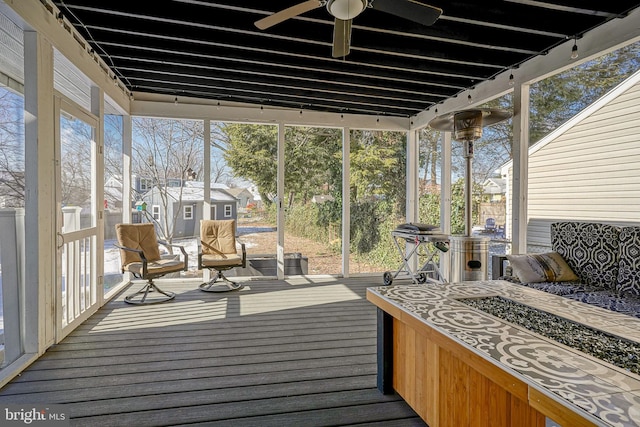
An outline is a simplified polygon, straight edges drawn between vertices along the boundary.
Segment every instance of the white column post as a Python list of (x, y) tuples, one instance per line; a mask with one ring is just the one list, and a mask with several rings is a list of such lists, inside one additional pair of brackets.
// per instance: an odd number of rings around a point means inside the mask
[(93, 154), (95, 165), (93, 184), (92, 194), (94, 198), (94, 204), (97, 231), (96, 244), (96, 252), (95, 259), (96, 265), (93, 270), (95, 277), (95, 287), (91, 287), (95, 292), (95, 299), (100, 307), (104, 299), (104, 229), (105, 225), (104, 212), (104, 117), (104, 92), (97, 86), (91, 86), (91, 113), (98, 117), (98, 126), (94, 135)]
[[(418, 131), (414, 130), (409, 130), (406, 135), (406, 206), (405, 210), (406, 222), (418, 222), (418, 183), (419, 175), (418, 171), (419, 167)], [(417, 271), (418, 267), (418, 257), (415, 253), (409, 261), (412, 271)], [(414, 250), (416, 243), (407, 242), (405, 248), (405, 257)]]
[(202, 218), (205, 219), (211, 219), (211, 152), (211, 123), (210, 119), (205, 119), (203, 124), (204, 132), (204, 145), (203, 149), (204, 165), (203, 170), (204, 192), (204, 198)]
[(278, 122), (278, 129), (277, 162), (277, 197), (276, 201), (277, 205), (277, 251), (276, 255), (277, 273), (277, 278), (280, 280), (284, 279), (285, 272), (284, 269), (284, 230), (285, 226), (284, 203), (284, 179), (285, 175), (284, 171), (285, 163), (285, 126), (283, 122)]
[(131, 223), (132, 219), (132, 186), (132, 163), (131, 159), (132, 151), (132, 119), (130, 115), (123, 115), (123, 148), (123, 168), (122, 199), (123, 212), (122, 219), (123, 223)]
[(344, 278), (349, 277), (350, 260), (350, 135), (350, 129), (346, 127), (342, 129), (342, 185), (342, 274)]
[[(211, 123), (210, 119), (205, 119), (203, 126), (204, 137), (203, 144), (204, 142), (203, 153), (204, 161), (203, 176), (204, 186), (203, 193), (204, 197), (203, 206), (202, 219), (208, 220), (211, 219)], [(203, 282), (209, 282), (211, 279), (211, 270), (206, 268), (202, 270), (203, 278)], [(200, 239), (198, 241), (198, 248), (200, 248)], [(201, 229), (196, 225), (197, 229)], [(202, 237), (198, 236), (198, 239)]]
[(407, 132), (407, 137), (406, 156), (407, 160), (406, 169), (406, 179), (407, 183), (406, 190), (406, 222), (418, 222), (418, 199), (419, 187), (418, 183), (419, 177), (419, 142), (418, 131), (412, 130)]
[(515, 114), (513, 120), (513, 141), (512, 154), (513, 158), (512, 209), (512, 232), (511, 236), (512, 244), (512, 253), (517, 254), (526, 253), (527, 228), (528, 176), (528, 156), (529, 134), (529, 103), (530, 93), (528, 84), (519, 84), (514, 91), (514, 106)]
[[(447, 235), (451, 235), (451, 191), (452, 187), (451, 176), (452, 152), (452, 145), (451, 132), (443, 132), (441, 135), (442, 151), (440, 170), (440, 178), (441, 184), (440, 188), (441, 194), (440, 227), (443, 233)], [(446, 282), (450, 280), (450, 251), (441, 256), (440, 267), (441, 271), (445, 277)]]
[(34, 267), (25, 270), (25, 325), (25, 333), (24, 348), (26, 353), (43, 353), (55, 340), (56, 310), (54, 310), (55, 295), (56, 225), (55, 219), (58, 211), (55, 201), (54, 135), (56, 127), (54, 121), (53, 72), (53, 50), (51, 44), (37, 32), (24, 31), (25, 107), (25, 178), (26, 182), (25, 205), (25, 257)]
[[(122, 203), (123, 209), (122, 222), (128, 224), (132, 222), (132, 197), (133, 193), (132, 172), (132, 117), (128, 114), (123, 116), (123, 164)], [(123, 275), (123, 282), (126, 283), (130, 282), (132, 278), (132, 274), (126, 271)]]

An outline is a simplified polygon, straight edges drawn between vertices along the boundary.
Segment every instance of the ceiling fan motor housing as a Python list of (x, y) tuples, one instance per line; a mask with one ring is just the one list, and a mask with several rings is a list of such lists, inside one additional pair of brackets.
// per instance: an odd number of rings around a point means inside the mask
[(354, 18), (364, 11), (367, 5), (367, 0), (329, 0), (327, 3), (327, 9), (331, 15), (338, 19), (343, 20), (349, 20)]

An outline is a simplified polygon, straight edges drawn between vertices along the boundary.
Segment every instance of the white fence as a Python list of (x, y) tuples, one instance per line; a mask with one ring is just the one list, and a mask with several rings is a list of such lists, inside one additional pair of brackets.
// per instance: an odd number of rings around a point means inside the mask
[(20, 208), (10, 209), (0, 209), (0, 303), (2, 311), (0, 317), (2, 327), (0, 333), (2, 340), (2, 357), (0, 361), (0, 366), (5, 366), (16, 360), (22, 353), (20, 311), (20, 301), (19, 296), (20, 290), (24, 288), (24, 270), (25, 266), (24, 247), (24, 209)]

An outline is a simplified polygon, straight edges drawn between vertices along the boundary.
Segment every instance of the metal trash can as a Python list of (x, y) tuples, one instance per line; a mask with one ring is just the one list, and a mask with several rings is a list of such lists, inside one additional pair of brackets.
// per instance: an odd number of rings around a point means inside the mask
[(451, 267), (450, 283), (466, 281), (479, 281), (488, 279), (488, 251), (490, 238), (485, 237), (450, 236)]

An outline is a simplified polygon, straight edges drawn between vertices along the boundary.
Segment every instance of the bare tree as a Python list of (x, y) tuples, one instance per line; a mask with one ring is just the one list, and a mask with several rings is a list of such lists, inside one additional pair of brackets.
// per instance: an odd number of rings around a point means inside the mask
[(439, 162), (441, 158), (441, 151), (439, 148), (440, 132), (429, 128), (425, 128), (420, 131), (419, 146), (420, 152), (419, 157), (420, 167), (422, 174), (420, 191), (425, 190), (421, 187), (431, 184), (435, 184), (438, 182)]
[(90, 207), (92, 194), (92, 154), (93, 128), (85, 123), (75, 118), (63, 115), (61, 119), (61, 140), (60, 157), (61, 179), (61, 201), (63, 206), (79, 206), (83, 208)]
[[(133, 124), (132, 169), (133, 173), (153, 184), (153, 191), (157, 193), (160, 201), (160, 218), (156, 219), (146, 211), (145, 217), (156, 224), (157, 231), (161, 239), (171, 243), (174, 237), (176, 221), (181, 213), (184, 182), (187, 178), (194, 179), (202, 179), (203, 153), (202, 129), (204, 124), (200, 121), (147, 118), (135, 118)], [(175, 203), (177, 209), (172, 209)], [(178, 189), (169, 191), (170, 188)]]
[[(127, 200), (123, 200), (122, 188), (123, 184), (123, 118), (119, 115), (110, 115), (108, 114), (104, 116), (104, 173), (105, 185), (104, 192), (105, 202), (105, 207), (111, 210), (120, 209), (124, 207), (128, 209), (131, 207)], [(107, 186), (110, 181), (111, 185)]]
[(4, 207), (24, 207), (25, 186), (24, 132), (22, 116), (23, 112), (23, 99), (19, 96), (4, 88), (0, 88), (0, 200)]

